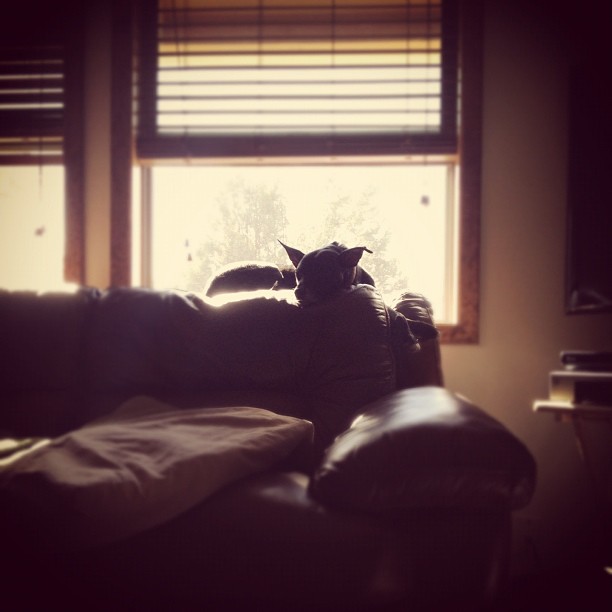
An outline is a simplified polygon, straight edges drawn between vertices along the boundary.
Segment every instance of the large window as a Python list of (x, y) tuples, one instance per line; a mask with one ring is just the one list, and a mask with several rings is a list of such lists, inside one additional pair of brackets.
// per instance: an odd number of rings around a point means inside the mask
[[(405, 289), (424, 293), (433, 303), (446, 340), (473, 341), (477, 339), (478, 272), (479, 110), (476, 105), (478, 86), (467, 64), (477, 58), (475, 32), (461, 37), (462, 3), (457, 0), (231, 0), (143, 0), (140, 9), (140, 52), (138, 60), (138, 153), (142, 169), (142, 222), (133, 224), (140, 234), (137, 249), (142, 262), (142, 283), (158, 286), (201, 290), (214, 267), (242, 259), (264, 259), (286, 264), (286, 258), (276, 238), (307, 251), (335, 239), (374, 250), (362, 260), (386, 295)], [(464, 54), (466, 36), (473, 40), (470, 53)]]

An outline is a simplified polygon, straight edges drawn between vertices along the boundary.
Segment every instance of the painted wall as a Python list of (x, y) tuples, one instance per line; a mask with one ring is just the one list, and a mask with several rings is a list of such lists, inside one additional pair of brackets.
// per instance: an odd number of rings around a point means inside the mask
[(110, 98), (111, 28), (110, 3), (97, 1), (89, 3), (87, 7), (85, 57), (86, 67), (84, 88), (85, 146), (85, 280), (88, 285), (104, 288), (110, 286), (111, 210), (110, 202), (111, 198), (110, 161), (111, 102)]
[[(565, 246), (566, 167), (568, 148), (566, 128), (568, 45), (563, 39), (562, 23), (546, 27), (542, 13), (534, 12), (533, 3), (489, 0), (485, 9), (484, 114), (481, 264), (481, 342), (475, 346), (443, 346), (442, 354), (447, 386), (471, 398), (515, 432), (533, 452), (539, 465), (539, 484), (532, 504), (518, 514), (515, 522), (517, 567), (528, 572), (536, 561), (533, 544), (542, 564), (555, 563), (581, 543), (585, 531), (593, 522), (594, 505), (586, 473), (578, 453), (571, 425), (532, 412), (532, 400), (548, 397), (548, 374), (551, 369), (560, 369), (559, 354), (562, 349), (612, 349), (612, 315), (565, 316), (563, 306)], [(602, 425), (592, 424), (588, 433), (600, 453)], [(612, 430), (607, 426), (607, 445), (612, 448)]]

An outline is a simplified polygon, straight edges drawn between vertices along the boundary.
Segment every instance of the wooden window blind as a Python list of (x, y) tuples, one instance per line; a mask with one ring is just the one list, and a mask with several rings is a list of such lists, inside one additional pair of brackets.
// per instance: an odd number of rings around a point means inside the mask
[(223, 157), (455, 153), (457, 145), (457, 9), (454, 0), (147, 0), (142, 4), (138, 110), (138, 154), (143, 158)]
[(0, 164), (61, 163), (63, 158), (65, 102), (66, 62), (70, 20), (60, 4), (36, 1), (23, 6), (15, 5), (0, 27)]

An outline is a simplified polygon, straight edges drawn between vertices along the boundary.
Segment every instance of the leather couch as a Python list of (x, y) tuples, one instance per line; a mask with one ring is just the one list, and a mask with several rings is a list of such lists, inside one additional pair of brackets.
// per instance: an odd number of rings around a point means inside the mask
[[(0, 291), (0, 336), (3, 361), (0, 373), (0, 430), (5, 438), (60, 437), (94, 422), (131, 397), (146, 395), (180, 408), (252, 406), (312, 422), (315, 437), (269, 468), (239, 479), (161, 524), (102, 545), (71, 549), (58, 537), (47, 537), (45, 521), (21, 507), (0, 487), (0, 517), (5, 529), (5, 558), (11, 561), (0, 596), (15, 609), (30, 609), (42, 597), (48, 605), (57, 600), (63, 609), (146, 610), (249, 610), (476, 609), (492, 602), (507, 576), (511, 541), (511, 513), (531, 501), (537, 470), (530, 452), (511, 432), (477, 406), (443, 388), (437, 333), (429, 304), (421, 295), (406, 294), (389, 304), (370, 286), (360, 286), (325, 304), (301, 309), (286, 292), (251, 292), (211, 299), (187, 293), (127, 289), (93, 290), (43, 294)], [(69, 517), (54, 516), (60, 535)]]

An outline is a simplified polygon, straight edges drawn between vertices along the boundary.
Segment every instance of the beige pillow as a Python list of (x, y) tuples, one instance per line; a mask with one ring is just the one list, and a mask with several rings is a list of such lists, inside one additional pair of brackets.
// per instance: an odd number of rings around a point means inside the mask
[(181, 410), (147, 397), (138, 397), (130, 400), (109, 416), (18, 455), (16, 459), (0, 466), (0, 494), (6, 503), (13, 503), (22, 516), (25, 512), (43, 534), (70, 547), (83, 548), (115, 541), (163, 523), (192, 507), (224, 486), (240, 478), (266, 469), (285, 458), (300, 444), (312, 438), (313, 428), (309, 421), (281, 415), (259, 408), (247, 407), (200, 408)]

